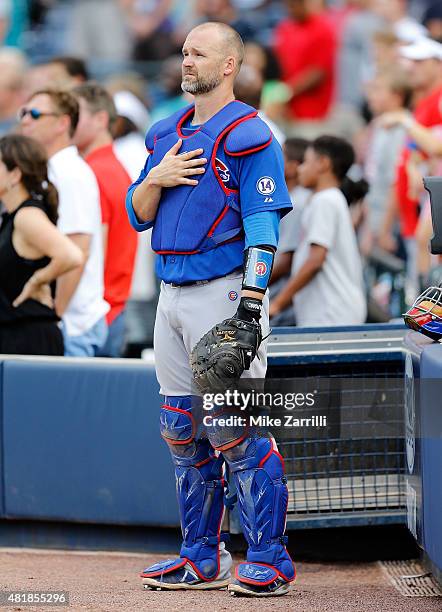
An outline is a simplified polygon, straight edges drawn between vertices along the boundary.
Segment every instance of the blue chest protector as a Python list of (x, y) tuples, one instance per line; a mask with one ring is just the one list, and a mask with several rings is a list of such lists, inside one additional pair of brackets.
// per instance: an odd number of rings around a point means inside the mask
[(228, 189), (223, 182), (217, 168), (216, 157), (220, 146), (224, 147), (225, 153), (232, 156), (243, 156), (265, 148), (272, 142), (272, 134), (269, 128), (257, 115), (256, 109), (238, 101), (233, 101), (227, 105), (199, 129), (189, 136), (182, 135), (181, 125), (193, 115), (194, 105), (189, 106), (152, 126), (146, 137), (146, 146), (152, 156), (153, 166), (157, 166), (179, 137), (184, 141), (179, 153), (201, 148), (205, 151), (201, 156), (207, 158), (206, 171), (203, 175), (195, 175), (199, 182), (197, 186), (180, 185), (176, 187), (163, 189), (161, 199), (153, 227), (152, 238), (152, 249), (160, 254), (191, 254), (204, 252), (215, 248), (219, 245), (242, 237), (242, 222), (239, 190)]

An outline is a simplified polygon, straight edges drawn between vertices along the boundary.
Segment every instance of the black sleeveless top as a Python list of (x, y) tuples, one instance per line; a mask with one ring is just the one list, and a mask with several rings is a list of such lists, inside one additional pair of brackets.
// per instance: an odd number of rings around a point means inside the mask
[(14, 249), (12, 239), (14, 228), (14, 219), (19, 209), (27, 207), (36, 207), (48, 214), (47, 204), (36, 200), (26, 200), (13, 213), (3, 213), (0, 229), (0, 325), (23, 321), (40, 320), (59, 320), (54, 310), (33, 299), (29, 299), (16, 308), (11, 304), (21, 292), (25, 284), (36, 271), (47, 266), (51, 260), (47, 257), (43, 257), (36, 260), (31, 260), (20, 257)]

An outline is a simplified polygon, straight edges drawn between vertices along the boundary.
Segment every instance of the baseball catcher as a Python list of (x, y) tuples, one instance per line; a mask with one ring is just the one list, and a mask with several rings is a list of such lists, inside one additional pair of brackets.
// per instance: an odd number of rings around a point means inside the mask
[[(279, 221), (292, 207), (284, 177), (282, 150), (266, 124), (258, 117), (256, 109), (235, 100), (232, 87), (244, 54), (242, 39), (232, 27), (219, 23), (204, 23), (190, 32), (183, 46), (183, 89), (194, 96), (194, 103), (152, 126), (145, 138), (149, 156), (138, 180), (130, 188), (125, 202), (131, 224), (138, 232), (152, 228), (152, 248), (157, 252), (156, 271), (162, 282), (154, 330), (155, 368), (164, 399), (160, 413), (160, 432), (169, 448), (174, 465), (183, 541), (178, 557), (149, 566), (141, 574), (145, 588), (177, 590), (182, 589), (204, 590), (228, 587), (230, 593), (257, 597), (284, 595), (295, 577), (295, 569), (286, 547), (285, 525), (288, 497), (283, 460), (272, 438), (259, 438), (224, 427), (208, 428), (206, 437), (199, 436), (195, 413), (195, 389), (202, 393), (226, 389), (240, 378), (265, 379), (266, 370), (266, 340), (269, 317), (268, 285), (279, 234)], [(232, 561), (221, 530), (224, 508), (225, 487), (224, 470), (226, 463), (236, 487), (242, 525), (248, 546), (247, 559), (231, 573)]]

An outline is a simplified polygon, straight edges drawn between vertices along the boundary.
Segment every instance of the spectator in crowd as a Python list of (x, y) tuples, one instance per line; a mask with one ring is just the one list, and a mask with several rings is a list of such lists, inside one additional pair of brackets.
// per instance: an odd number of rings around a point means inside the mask
[(83, 59), (71, 56), (60, 56), (52, 58), (49, 61), (32, 66), (28, 71), (26, 75), (26, 85), (27, 97), (30, 97), (36, 90), (44, 88), (59, 89), (68, 89), (88, 80), (88, 73), (86, 65)]
[(26, 71), (26, 62), (22, 53), (15, 49), (4, 48), (0, 50), (0, 136), (10, 131), (16, 125), (17, 112), (24, 100), (24, 82)]
[(313, 0), (286, 0), (289, 17), (276, 28), (274, 38), (274, 49), (280, 64), (283, 79), (291, 89), (290, 118), (294, 123), (293, 128), (298, 136), (313, 137), (322, 132), (332, 106), (334, 91), (335, 61), (336, 49), (335, 36), (329, 23), (323, 12), (317, 12), (314, 7)]
[(293, 261), (292, 276), (286, 286), (273, 300), (270, 307), (271, 316), (278, 314), (293, 300), (297, 325), (304, 327), (363, 324), (366, 319), (366, 305), (362, 275), (362, 266), (348, 205), (364, 197), (365, 184), (357, 184), (347, 178), (347, 174), (354, 162), (355, 156), (351, 145), (342, 139), (331, 136), (321, 136), (307, 148), (303, 164), (299, 168), (300, 184), (314, 191), (302, 214), (300, 243)]
[(249, 65), (256, 69), (261, 75), (264, 80), (275, 78), (275, 73), (279, 76), (279, 68), (277, 64), (274, 55), (270, 50), (255, 42), (249, 41), (244, 46), (244, 56), (243, 65)]
[(98, 84), (86, 83), (71, 90), (80, 103), (80, 118), (74, 139), (75, 144), (95, 174), (99, 186), (103, 229), (104, 265), (104, 297), (111, 307), (107, 315), (108, 337), (104, 346), (99, 351), (97, 355), (111, 357), (122, 357), (125, 339), (125, 309), (130, 291), (138, 239), (132, 230), (123, 205), (127, 189), (132, 182), (129, 175), (114, 153), (111, 129), (117, 118), (116, 108), (112, 98), (105, 88)]
[(151, 106), (150, 94), (147, 82), (143, 76), (138, 72), (134, 71), (130, 72), (125, 71), (124, 73), (120, 73), (112, 74), (106, 78), (104, 84), (108, 92), (112, 95), (119, 91), (129, 91), (137, 97), (144, 105), (149, 110)]
[(57, 90), (42, 90), (36, 92), (21, 111), (21, 129), (24, 134), (36, 139), (43, 145), (49, 158), (49, 176), (59, 192), (59, 215), (58, 226), (61, 231), (72, 239), (83, 252), (85, 261), (83, 266), (62, 276), (57, 283), (56, 308), (62, 319), (66, 356), (95, 356), (107, 339), (106, 315), (110, 307), (104, 299), (102, 230), (99, 192), (95, 175), (88, 165), (80, 156), (72, 141), (79, 119), (79, 104), (72, 94)]
[(411, 89), (408, 82), (408, 76), (406, 72), (395, 66), (378, 74), (367, 86), (367, 96), (369, 108), (374, 118), (368, 126), (363, 162), (364, 174), (370, 185), (366, 199), (367, 211), (367, 222), (364, 233), (363, 248), (365, 255), (371, 250), (373, 243), (377, 243), (387, 201), (394, 182), (397, 162), (406, 140), (406, 130), (400, 123), (391, 128), (386, 128), (383, 124), (382, 116), (386, 113), (404, 111), (405, 116), (410, 116), (408, 109), (411, 96)]
[(244, 59), (242, 67), (250, 66), (259, 73), (263, 82), (261, 97), (260, 108), (270, 120), (277, 124), (283, 125), (287, 115), (286, 111), (287, 105), (291, 97), (290, 88), (280, 80), (279, 67), (275, 56), (271, 50), (260, 45), (254, 42), (250, 42), (245, 45), (244, 52)]
[(171, 18), (171, 13), (173, 6), (173, 0), (120, 0), (120, 4), (126, 13), (126, 18), (134, 40), (133, 59), (139, 61), (148, 61), (163, 60), (178, 51), (173, 35), (173, 24)]
[(283, 146), (285, 179), (293, 206), (293, 209), (280, 221), (280, 233), (278, 245), (278, 256), (275, 262), (271, 278), (272, 284), (280, 278), (290, 273), (293, 254), (299, 246), (301, 221), (302, 212), (312, 194), (311, 190), (302, 186), (299, 181), (299, 168), (304, 160), (305, 153), (310, 143), (305, 139), (294, 137), (290, 137), (285, 142)]
[[(139, 177), (139, 170), (145, 163), (146, 158), (145, 135), (150, 119), (149, 115), (141, 100), (130, 91), (122, 90), (114, 92), (114, 100), (118, 116), (112, 130), (114, 141), (114, 149), (116, 155), (127, 171), (133, 182)], [(154, 298), (157, 292), (154, 270), (154, 260), (155, 256), (150, 244), (151, 229), (146, 232), (138, 233), (138, 245), (130, 295), (132, 299), (145, 302)]]
[(374, 61), (373, 38), (375, 32), (385, 29), (385, 21), (371, 9), (372, 0), (360, 0), (360, 10), (354, 12), (345, 23), (337, 59), (337, 101), (346, 109), (359, 113), (362, 109), (364, 98), (364, 84), (374, 76)]
[(135, 117), (135, 124), (144, 137), (148, 128), (151, 124), (150, 110), (152, 105), (150, 90), (146, 81), (140, 73), (136, 72), (126, 72), (112, 75), (106, 79), (103, 84), (108, 92), (112, 95), (116, 104), (117, 104), (115, 97), (117, 93), (124, 92), (123, 98), (125, 102), (129, 100), (125, 93), (129, 93), (133, 96), (127, 104), (123, 103), (121, 109), (130, 109), (130, 117)]
[(442, 44), (442, 4), (439, 0), (428, 7), (424, 14), (422, 19), (423, 25), (427, 28), (429, 36), (433, 39)]
[(231, 0), (231, 4), (237, 11), (239, 18), (246, 23), (248, 27), (252, 29), (253, 35), (253, 40), (267, 47), (271, 47), (272, 34), (275, 27), (285, 16), (285, 11), (284, 0), (275, 0), (272, 2), (268, 0)]
[[(402, 44), (391, 28), (386, 27), (381, 18), (368, 11), (361, 13), (356, 13), (350, 16), (349, 25), (353, 27), (348, 33), (355, 36), (344, 38), (344, 42), (348, 44), (348, 49), (342, 44), (338, 60), (338, 69), (339, 81), (334, 118), (335, 132), (353, 142), (358, 139), (359, 133), (364, 131), (365, 124), (372, 119), (367, 99), (368, 84), (381, 72), (387, 71), (397, 64), (398, 54), (398, 48)], [(358, 20), (361, 15), (367, 16), (367, 20)]]
[(238, 12), (234, 2), (231, 0), (197, 0), (195, 10), (199, 22), (221, 22), (229, 25), (239, 33), (243, 41), (246, 42), (254, 38), (254, 32), (251, 26)]
[(196, 11), (196, 7), (199, 1), (200, 0), (187, 0), (186, 2), (182, 2), (182, 0), (174, 0), (172, 9), (170, 14), (170, 18), (173, 30), (173, 38), (178, 50), (181, 50), (183, 44), (186, 38), (187, 34), (198, 22)]
[[(107, 90), (113, 94), (118, 116), (112, 131), (114, 139), (114, 149), (118, 158), (134, 182), (138, 178), (140, 168), (144, 166), (146, 157), (145, 135), (151, 123), (150, 113), (146, 108), (150, 108), (150, 102), (146, 84), (141, 75), (126, 73), (122, 75), (117, 75), (107, 81), (106, 86)], [(154, 269), (155, 255), (151, 248), (150, 239), (151, 229), (143, 233), (138, 233), (138, 245), (130, 295), (131, 300), (138, 302), (131, 314), (132, 321), (135, 317), (139, 320), (147, 313), (146, 302), (153, 300), (158, 293)], [(145, 327), (144, 319), (142, 319), (141, 328)]]
[(361, 9), (366, 4), (365, 0), (341, 0), (338, 2), (322, 2), (326, 15), (336, 36), (338, 47), (341, 43), (342, 35), (348, 20), (353, 14)]
[(258, 0), (231, 0), (232, 4), (238, 11), (239, 16), (253, 29), (253, 40), (265, 46), (266, 48), (271, 47), (274, 28), (286, 17), (286, 13), (285, 0), (275, 0), (271, 1), (267, 0), (259, 1), (259, 6), (253, 6), (258, 4)]
[(150, 124), (150, 117), (148, 111), (139, 98), (129, 91), (125, 90), (121, 90), (114, 93), (113, 99), (116, 108), (117, 116), (112, 128), (112, 133), (114, 140), (114, 149), (118, 158), (134, 182), (139, 175), (139, 169), (142, 167), (146, 157), (146, 150), (144, 137)]
[(25, 75), (24, 92), (24, 99), (26, 100), (30, 98), (34, 92), (42, 88), (47, 89), (52, 88), (53, 86), (52, 76), (50, 67), (46, 63), (30, 65)]
[[(256, 108), (261, 109), (261, 98), (263, 86), (263, 79), (259, 72), (250, 66), (243, 65), (235, 80), (234, 88), (234, 92), (236, 99)], [(280, 145), (284, 145), (285, 135), (275, 123), (268, 117), (264, 111), (259, 109), (258, 115), (265, 121), (272, 131), (274, 136), (278, 141)]]
[[(303, 161), (306, 150), (309, 144), (308, 140), (292, 137), (286, 140), (283, 146), (284, 160), (284, 171), (286, 183), (289, 190), (293, 208), (280, 222), (280, 232), (276, 257), (271, 277), (270, 300), (281, 291), (289, 279), (293, 260), (293, 256), (297, 249), (300, 241), (301, 220), (302, 212), (312, 194), (310, 190), (303, 187), (299, 184), (299, 167)], [(293, 309), (291, 304), (272, 319), (272, 325), (293, 325), (295, 322)]]
[(6, 210), (0, 230), (0, 354), (64, 355), (63, 336), (58, 326), (58, 318), (54, 308), (51, 286), (61, 275), (81, 266), (83, 259), (80, 249), (56, 228), (58, 201), (57, 191), (48, 178), (46, 153), (36, 141), (20, 135), (9, 135), (0, 139), (0, 198)]
[(88, 80), (89, 76), (85, 61), (84, 59), (72, 56), (58, 56), (52, 58), (47, 64), (53, 87), (64, 88), (69, 88), (79, 84)]
[[(372, 38), (373, 62), (372, 66), (373, 74), (372, 78), (374, 78), (379, 72), (391, 70), (392, 67), (398, 65), (398, 59), (399, 49), (402, 44), (401, 42), (391, 29), (383, 29), (375, 32)], [(365, 91), (367, 88), (367, 83), (369, 83), (371, 79), (369, 79), (364, 85)]]
[(151, 114), (151, 120), (153, 124), (160, 120), (165, 118), (190, 103), (191, 99), (188, 93), (184, 93), (181, 87), (182, 77), (182, 56), (174, 55), (166, 60), (162, 66), (160, 83), (161, 93), (161, 99), (154, 107)]
[(374, 12), (384, 20), (385, 24), (389, 26), (397, 37), (399, 39), (405, 43), (411, 43), (418, 39), (427, 35), (427, 29), (415, 19), (407, 14), (408, 6), (408, 0), (372, 0), (372, 7)]
[(408, 138), (407, 142), (401, 153), (396, 173), (395, 186), (388, 201), (379, 240), (384, 249), (395, 250), (396, 244), (393, 234), (395, 220), (399, 218), (401, 235), (404, 241), (407, 253), (407, 301), (413, 301), (418, 289), (416, 258), (416, 242), (415, 237), (423, 191), (422, 176), (426, 171), (423, 166), (431, 157), (442, 155), (442, 140), (431, 130), (442, 123), (442, 44), (423, 38), (412, 44), (401, 48), (401, 54), (408, 62), (409, 81), (416, 100), (413, 117), (402, 110), (386, 114), (383, 119), (384, 125), (390, 127), (400, 124), (406, 129)]
[(129, 30), (122, 7), (123, 0), (76, 0), (72, 5), (69, 23), (68, 38), (66, 51), (80, 57), (109, 62), (115, 62), (119, 64), (127, 62), (130, 56), (130, 39)]

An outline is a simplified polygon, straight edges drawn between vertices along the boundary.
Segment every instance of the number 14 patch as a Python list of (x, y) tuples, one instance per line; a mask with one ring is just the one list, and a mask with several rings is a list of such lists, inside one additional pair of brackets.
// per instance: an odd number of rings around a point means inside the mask
[(273, 201), (269, 196), (275, 192), (276, 186), (275, 182), (272, 178), (268, 176), (264, 176), (259, 179), (256, 184), (257, 191), (262, 195), (267, 196), (264, 202), (269, 202)]

